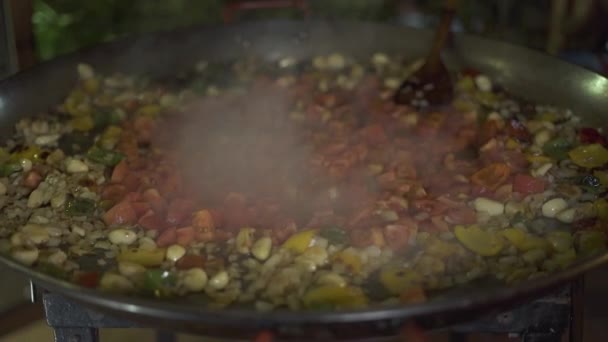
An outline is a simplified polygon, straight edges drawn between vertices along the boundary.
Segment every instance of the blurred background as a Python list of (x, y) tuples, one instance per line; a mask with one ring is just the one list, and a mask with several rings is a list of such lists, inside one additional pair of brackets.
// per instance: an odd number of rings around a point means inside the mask
[[(231, 0), (87, 0), (2, 0), (0, 11), (0, 31), (4, 34), (0, 39), (0, 77), (4, 77), (19, 70), (76, 50), (129, 35), (196, 25), (225, 25), (221, 10)], [(461, 0), (462, 4), (453, 30), (476, 34), (541, 50), (608, 76), (607, 41), (608, 37), (608, 0)], [(378, 21), (414, 27), (432, 28), (436, 23), (443, 0), (309, 0), (311, 18)], [(51, 338), (50, 330), (45, 330), (48, 335), (29, 335), (33, 330), (19, 330), (22, 326), (42, 318), (40, 308), (27, 303), (28, 281), (3, 270), (3, 280), (0, 284), (0, 334), (0, 341), (37, 340)], [(302, 13), (294, 9), (248, 11), (234, 19), (245, 20), (280, 18), (302, 19)], [(131, 336), (122, 334), (126, 341)], [(595, 284), (602, 284), (598, 279)]]

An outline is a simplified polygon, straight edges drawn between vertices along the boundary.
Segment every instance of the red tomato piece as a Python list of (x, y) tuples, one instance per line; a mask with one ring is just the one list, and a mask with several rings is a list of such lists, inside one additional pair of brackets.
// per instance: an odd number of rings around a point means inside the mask
[(138, 220), (138, 224), (145, 229), (150, 230), (161, 230), (166, 227), (166, 223), (164, 219), (153, 211), (149, 210)]
[(150, 206), (148, 203), (139, 201), (137, 202), (133, 202), (131, 203), (135, 211), (137, 216), (140, 217), (145, 214), (150, 210)]
[(459, 224), (473, 224), (477, 222), (477, 217), (476, 212), (472, 208), (466, 207), (458, 208), (449, 209), (446, 216), (454, 223)]
[(381, 144), (387, 141), (387, 137), (384, 129), (382, 125), (377, 124), (368, 126), (363, 129), (362, 134), (365, 139), (372, 144)]
[(186, 219), (190, 217), (194, 208), (194, 202), (189, 200), (177, 198), (172, 201), (169, 205), (167, 211), (166, 221), (171, 224), (176, 225), (180, 223)]
[(111, 182), (115, 183), (119, 183), (123, 181), (126, 177), (129, 172), (129, 168), (127, 163), (125, 159), (122, 159), (114, 168), (111, 177)]
[(122, 200), (125, 196), (127, 192), (126, 188), (122, 185), (116, 184), (110, 184), (104, 188), (101, 194), (101, 198), (105, 200), (109, 200), (115, 202)]
[(100, 274), (97, 272), (86, 272), (78, 275), (77, 278), (76, 282), (81, 286), (88, 288), (96, 288), (98, 285), (100, 278)]
[(579, 132), (579, 138), (582, 144), (599, 144), (606, 145), (607, 142), (605, 137), (596, 130), (597, 129), (591, 128), (582, 128)]
[(176, 243), (177, 239), (177, 235), (176, 230), (175, 228), (170, 228), (165, 230), (157, 237), (156, 244), (160, 247), (166, 247)]
[(501, 185), (507, 180), (511, 173), (511, 168), (507, 164), (501, 163), (496, 163), (489, 165), (478, 171), (471, 177), (471, 182), (475, 185), (493, 190), (494, 190)]
[(408, 245), (410, 234), (410, 227), (400, 224), (396, 224), (394, 225), (389, 225), (384, 228), (385, 241), (390, 248), (396, 251), (400, 250)]
[(161, 197), (161, 196), (157, 189), (151, 188), (144, 191), (143, 196), (144, 201), (146, 201), (155, 212), (159, 213), (163, 213), (167, 207), (167, 203), (165, 199)]
[(130, 202), (126, 201), (122, 201), (114, 206), (103, 215), (103, 219), (106, 224), (110, 226), (112, 225), (135, 224), (137, 220), (136, 212)]
[(543, 179), (536, 178), (526, 174), (517, 174), (514, 179), (513, 184), (513, 191), (524, 194), (534, 194), (544, 192), (546, 184)]
[(176, 231), (176, 242), (181, 245), (183, 246), (187, 246), (191, 244), (195, 239), (196, 232), (195, 232), (194, 228), (189, 226), (190, 227), (178, 228)]

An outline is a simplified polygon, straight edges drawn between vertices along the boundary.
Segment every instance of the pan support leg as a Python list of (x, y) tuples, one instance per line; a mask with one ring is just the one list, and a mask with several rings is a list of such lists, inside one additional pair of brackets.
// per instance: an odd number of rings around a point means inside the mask
[(55, 342), (99, 342), (99, 334), (98, 329), (94, 328), (84, 328), (80, 327), (76, 328), (64, 327), (54, 327), (54, 332)]

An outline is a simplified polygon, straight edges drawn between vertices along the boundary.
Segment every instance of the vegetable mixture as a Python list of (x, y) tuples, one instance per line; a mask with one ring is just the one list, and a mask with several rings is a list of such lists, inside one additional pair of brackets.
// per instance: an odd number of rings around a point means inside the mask
[[(0, 152), (0, 251), (19, 262), (59, 278), (102, 291), (164, 299), (193, 301), (209, 307), (247, 306), (262, 311), (278, 309), (349, 309), (377, 305), (421, 303), (448, 290), (474, 282), (512, 283), (546, 275), (606, 249), (608, 166), (607, 142), (602, 130), (583, 126), (571, 111), (516, 101), (478, 71), (466, 70), (457, 75), (457, 96), (450, 108), (430, 109), (422, 96), (407, 106), (394, 105), (391, 94), (412, 68), (403, 67), (398, 57), (378, 53), (365, 63), (336, 53), (301, 62), (287, 57), (273, 66), (251, 58), (230, 63), (202, 63), (170, 79), (154, 80), (119, 74), (102, 76), (87, 65), (78, 65), (79, 80), (60, 106), (34, 118), (23, 118)], [(233, 149), (245, 148), (245, 155), (267, 154), (274, 161), (291, 154), (290, 146), (306, 146), (297, 161), (260, 169), (248, 161), (254, 172), (267, 175), (257, 184), (233, 184), (212, 171), (219, 157), (193, 151), (191, 157), (209, 166), (194, 171), (199, 177), (196, 187), (177, 154), (179, 131), (172, 129), (195, 117), (204, 121), (200, 139), (215, 137), (213, 115), (232, 117), (207, 103), (236, 103), (259, 97), (259, 88), (287, 99), (284, 104), (267, 110), (268, 118), (244, 111), (242, 126), (266, 121), (261, 133)], [(291, 129), (284, 140), (274, 125)]]

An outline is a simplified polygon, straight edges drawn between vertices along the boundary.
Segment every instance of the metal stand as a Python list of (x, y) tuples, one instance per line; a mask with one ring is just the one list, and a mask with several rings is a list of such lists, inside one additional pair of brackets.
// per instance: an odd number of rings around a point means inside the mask
[[(568, 336), (567, 340), (571, 342), (580, 342), (582, 337), (582, 287), (580, 283), (575, 283), (563, 291), (518, 307), (510, 311), (497, 315), (488, 316), (475, 321), (455, 326), (449, 328), (451, 342), (466, 342), (468, 335), (482, 333), (487, 334), (508, 335), (512, 337), (518, 337), (521, 342), (561, 342), (564, 335)], [(54, 330), (56, 342), (99, 342), (99, 329), (108, 328), (148, 328), (138, 324), (101, 313), (72, 302), (59, 295), (47, 292), (33, 298), (41, 297), (48, 325)], [(175, 333), (164, 331), (158, 331), (156, 335), (156, 342), (176, 342)]]

